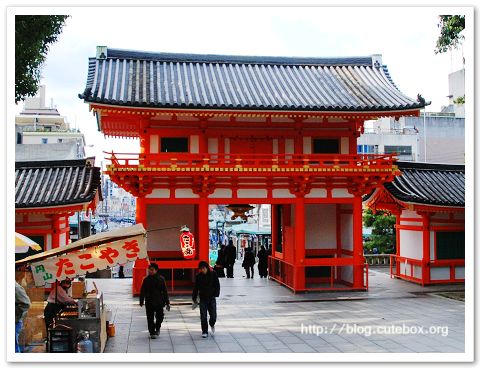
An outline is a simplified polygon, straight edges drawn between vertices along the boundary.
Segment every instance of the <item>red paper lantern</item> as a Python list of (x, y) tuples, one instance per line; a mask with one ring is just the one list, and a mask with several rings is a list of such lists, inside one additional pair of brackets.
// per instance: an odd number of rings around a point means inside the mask
[(182, 251), (182, 253), (185, 259), (193, 259), (195, 256), (195, 241), (194, 237), (192, 233), (188, 231), (185, 231), (180, 234), (180, 243)]

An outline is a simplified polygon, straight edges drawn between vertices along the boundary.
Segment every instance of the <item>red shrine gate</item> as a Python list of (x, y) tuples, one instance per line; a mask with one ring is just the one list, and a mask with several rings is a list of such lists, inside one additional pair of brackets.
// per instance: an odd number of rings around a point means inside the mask
[[(398, 171), (392, 155), (357, 155), (357, 138), (362, 133), (364, 121), (384, 116), (418, 115), (422, 105), (401, 94), (393, 84), (379, 57), (332, 59), (316, 59), (170, 54), (103, 49), (104, 54), (90, 60), (87, 88), (81, 96), (95, 113), (100, 130), (107, 136), (140, 138), (141, 152), (137, 154), (111, 153), (106, 172), (113, 181), (137, 197), (137, 223), (143, 223), (147, 230), (187, 225), (196, 238), (197, 247), (195, 259), (184, 259), (180, 248), (178, 231), (149, 233), (147, 245), (149, 259), (155, 261), (166, 274), (172, 292), (191, 286), (199, 260), (207, 260), (209, 251), (208, 204), (272, 204), (272, 235), (273, 251), (270, 260), (269, 276), (295, 291), (347, 288), (360, 290), (368, 288), (368, 276), (363, 256), (362, 231), (362, 196), (394, 178)], [(133, 292), (137, 293), (148, 264), (146, 260), (135, 262)]]

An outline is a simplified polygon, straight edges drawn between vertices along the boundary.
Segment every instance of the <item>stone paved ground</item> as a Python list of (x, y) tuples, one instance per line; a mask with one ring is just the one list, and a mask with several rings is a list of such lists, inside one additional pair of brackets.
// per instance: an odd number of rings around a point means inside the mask
[[(341, 292), (294, 294), (274, 281), (256, 278), (252, 280), (242, 278), (243, 272), (237, 270), (236, 279), (221, 279), (221, 296), (218, 300), (218, 319), (215, 335), (203, 340), (201, 336), (199, 311), (191, 309), (189, 298), (185, 296), (171, 297), (172, 307), (170, 312), (165, 312), (165, 320), (162, 326), (160, 337), (154, 340), (149, 340), (144, 308), (138, 307), (138, 299), (131, 297), (131, 279), (96, 280), (98, 286), (104, 293), (104, 301), (113, 312), (113, 320), (116, 326), (116, 336), (108, 340), (106, 352), (164, 353), (229, 352), (265, 353), (290, 352), (300, 353), (331, 352), (464, 352), (464, 303), (434, 295), (434, 291), (455, 290), (464, 289), (463, 285), (438, 286), (425, 288), (400, 280), (391, 280), (385, 272), (370, 270), (370, 292)], [(368, 328), (384, 328), (391, 325), (422, 326), (427, 329), (431, 326), (441, 326), (448, 329), (448, 336), (413, 334), (406, 335), (370, 334)], [(302, 333), (302, 323), (305, 331), (310, 324), (319, 328), (313, 333)], [(357, 325), (357, 333), (351, 332)]]

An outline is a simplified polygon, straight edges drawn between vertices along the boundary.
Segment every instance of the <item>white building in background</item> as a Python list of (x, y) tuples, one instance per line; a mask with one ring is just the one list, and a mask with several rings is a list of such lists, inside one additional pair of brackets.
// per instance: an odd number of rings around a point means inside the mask
[(393, 118), (384, 118), (365, 123), (365, 132), (360, 136), (357, 142), (358, 146), (358, 153), (374, 153), (383, 154), (397, 152), (399, 160), (408, 161), (456, 164), (465, 164), (465, 113), (464, 104), (460, 100), (465, 97), (465, 70), (462, 69), (448, 75), (449, 85), (449, 105), (442, 107), (441, 112), (431, 112), (423, 113), (418, 117), (402, 117), (397, 121)]
[(465, 112), (464, 103), (458, 103), (459, 99), (465, 98), (465, 68), (457, 71), (450, 74), (448, 78), (449, 82), (449, 95), (447, 96), (449, 99), (449, 105), (442, 108), (442, 112), (453, 112), (457, 118), (465, 118)]
[(366, 154), (371, 153), (381, 154), (398, 153), (398, 158), (403, 161), (417, 161), (419, 150), (419, 131), (415, 125), (409, 125), (402, 117), (398, 120), (387, 118), (380, 119), (367, 123), (363, 133), (359, 138), (357, 142), (357, 152)]
[(269, 204), (260, 204), (258, 210), (258, 218), (259, 226), (265, 228), (271, 228), (271, 205)]
[(16, 161), (23, 161), (55, 160), (68, 159), (78, 159), (85, 158), (85, 148), (86, 144), (84, 135), (78, 130), (71, 128), (65, 116), (60, 115), (59, 111), (53, 106), (53, 102), (47, 107), (45, 103), (45, 86), (40, 86), (36, 97), (27, 97), (24, 102), (23, 110), (15, 117), (16, 137)]
[(103, 196), (103, 200), (98, 207), (98, 212), (103, 215), (108, 215), (109, 217), (124, 218), (135, 218), (136, 208), (136, 198), (113, 182), (108, 177), (104, 177), (102, 184)]

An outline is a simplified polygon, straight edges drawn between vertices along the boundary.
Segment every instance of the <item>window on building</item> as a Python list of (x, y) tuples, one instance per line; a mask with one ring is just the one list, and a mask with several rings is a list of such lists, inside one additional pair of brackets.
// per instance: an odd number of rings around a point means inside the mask
[(52, 131), (52, 127), (50, 126), (45, 126), (44, 129), (46, 132), (51, 132)]
[(378, 145), (357, 145), (357, 153), (362, 154), (374, 154), (378, 153)]
[(188, 142), (188, 138), (186, 137), (180, 137), (178, 138), (161, 138), (161, 152), (189, 152)]
[(331, 139), (315, 138), (317, 139), (313, 139), (313, 153), (320, 154), (331, 154), (340, 153), (340, 148), (339, 139), (335, 138), (336, 139)]
[(445, 259), (465, 259), (465, 231), (452, 232), (454, 231), (439, 231), (435, 233), (436, 235), (436, 257), (438, 260)]
[(384, 148), (384, 153), (387, 154), (397, 153), (399, 155), (411, 155), (412, 153), (412, 146), (387, 146), (387, 144)]
[(19, 132), (17, 132), (17, 136), (16, 143), (18, 144), (22, 144), (22, 134)]
[(48, 138), (41, 138), (42, 145), (43, 144), (48, 144)]
[(58, 143), (62, 143), (63, 142), (63, 138), (58, 138)]

